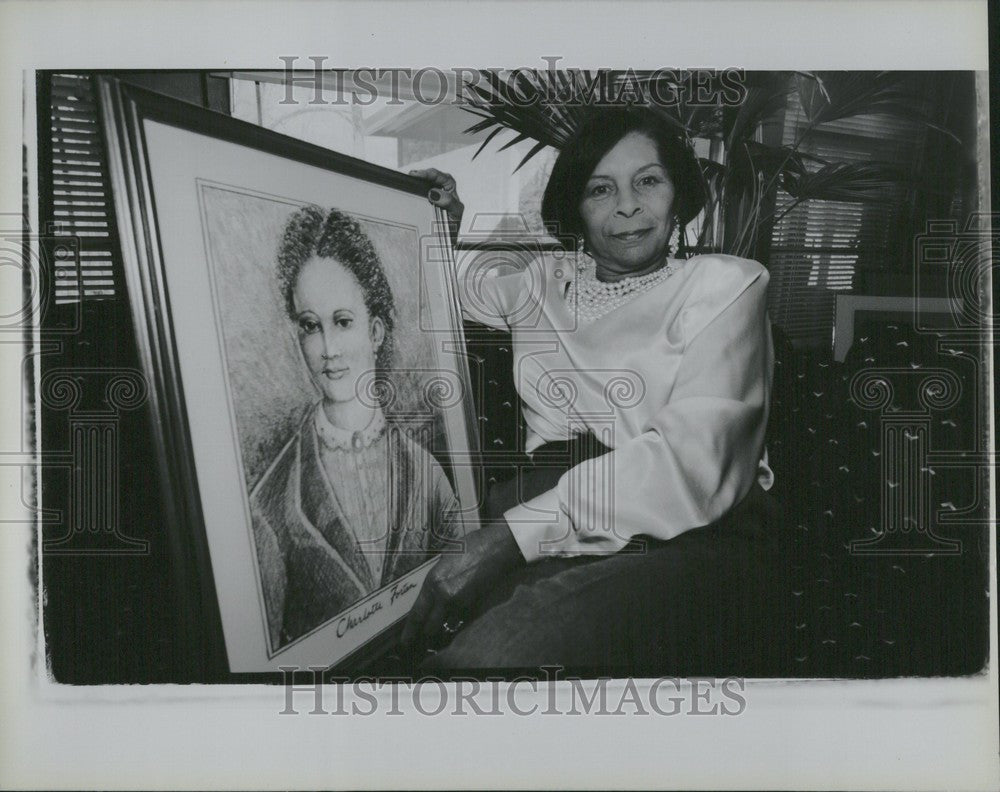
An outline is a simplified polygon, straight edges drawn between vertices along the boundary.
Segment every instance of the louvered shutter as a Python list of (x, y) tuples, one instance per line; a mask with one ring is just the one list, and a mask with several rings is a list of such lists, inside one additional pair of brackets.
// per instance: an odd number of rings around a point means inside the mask
[[(769, 307), (771, 317), (797, 346), (816, 347), (831, 344), (836, 292), (852, 292), (858, 268), (891, 269), (906, 266), (909, 249), (908, 213), (911, 205), (906, 187), (900, 185), (877, 203), (810, 199), (782, 215), (794, 201), (786, 191), (778, 189), (775, 216), (782, 218), (774, 225), (768, 259), (771, 280)], [(887, 162), (901, 167), (905, 172), (914, 172), (926, 141), (925, 128), (917, 122), (885, 116), (855, 116), (818, 126), (808, 133), (799, 151), (833, 162)], [(797, 95), (792, 93), (786, 106), (782, 145), (794, 145), (808, 125)]]
[(91, 78), (85, 75), (57, 73), (51, 76), (50, 110), (51, 114), (51, 215), (53, 238), (76, 238), (79, 252), (78, 261), (68, 256), (62, 259), (56, 252), (54, 290), (56, 305), (92, 299), (109, 299), (116, 295), (112, 250), (112, 219), (107, 172)]

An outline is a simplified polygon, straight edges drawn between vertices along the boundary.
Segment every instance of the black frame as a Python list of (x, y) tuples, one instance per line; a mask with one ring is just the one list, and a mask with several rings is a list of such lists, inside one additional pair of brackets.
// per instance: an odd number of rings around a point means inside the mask
[[(135, 267), (139, 281), (125, 284), (134, 324), (139, 357), (150, 382), (149, 403), (157, 458), (163, 462), (159, 472), (173, 578), (179, 600), (179, 631), (190, 638), (190, 652), (180, 661), (194, 678), (206, 682), (252, 683), (259, 682), (284, 683), (292, 679), (312, 681), (311, 671), (288, 675), (275, 672), (243, 673), (230, 671), (222, 629), (222, 619), (212, 570), (173, 327), (170, 299), (165, 278), (158, 231), (153, 239), (147, 232), (158, 225), (142, 123), (148, 119), (341, 174), (360, 178), (377, 185), (423, 197), (430, 187), (426, 181), (326, 149), (163, 94), (124, 83), (111, 74), (100, 74), (95, 80), (102, 129), (109, 163), (111, 191), (118, 229), (126, 225), (148, 230), (140, 243), (150, 268)], [(373, 662), (377, 664), (395, 642), (403, 623), (397, 622), (347, 656), (324, 673), (356, 673)], [(466, 403), (466, 418), (470, 443), (469, 456), (478, 464), (480, 455), (471, 407)], [(442, 211), (436, 210), (441, 230), (447, 227)], [(460, 321), (455, 329), (459, 342), (465, 343)], [(115, 229), (122, 246), (130, 241)], [(468, 364), (463, 362), (465, 381), (469, 382)], [(124, 260), (136, 253), (122, 250)], [(460, 316), (452, 293), (456, 317)]]

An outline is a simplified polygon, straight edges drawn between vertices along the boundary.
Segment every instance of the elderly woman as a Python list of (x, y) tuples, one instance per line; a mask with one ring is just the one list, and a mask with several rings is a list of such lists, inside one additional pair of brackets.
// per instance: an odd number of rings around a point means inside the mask
[[(765, 525), (773, 511), (765, 491), (773, 484), (764, 446), (774, 357), (766, 312), (767, 271), (757, 262), (722, 254), (679, 258), (674, 241), (701, 209), (704, 194), (693, 154), (652, 110), (629, 108), (596, 114), (559, 153), (544, 195), (541, 216), (561, 233), (578, 237), (583, 252), (575, 268), (536, 262), (533, 270), (477, 280), (475, 300), (462, 300), (468, 318), (512, 332), (515, 380), (527, 425), (526, 451), (534, 463), (519, 479), (491, 492), (492, 521), (466, 539), (466, 552), (447, 556), (430, 572), (404, 631), (405, 643), (451, 634), (451, 643), (432, 658), (427, 668), (536, 667), (547, 662), (594, 669), (615, 666), (661, 673), (676, 671), (695, 646), (700, 671), (722, 669), (735, 650), (719, 636), (747, 624), (750, 578), (764, 569), (759, 550), (772, 545)], [(415, 173), (434, 183), (428, 197), (457, 223), (463, 209), (450, 175), (427, 171)]]
[(278, 257), (277, 279), (281, 297), (296, 334), (302, 358), (320, 398), (253, 488), (250, 504), (272, 652), (309, 632), (374, 590), (381, 588), (442, 550), (455, 533), (458, 502), (440, 464), (404, 429), (386, 418), (378, 401), (361, 397), (391, 367), (394, 320), (393, 295), (374, 246), (357, 222), (339, 211), (306, 206), (288, 220)]

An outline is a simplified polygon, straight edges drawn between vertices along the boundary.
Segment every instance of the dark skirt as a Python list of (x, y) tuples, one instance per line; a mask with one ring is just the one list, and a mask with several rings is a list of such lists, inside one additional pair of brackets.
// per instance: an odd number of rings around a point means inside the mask
[[(782, 673), (791, 663), (791, 541), (778, 501), (756, 484), (742, 501), (715, 524), (688, 531), (667, 542), (640, 535), (615, 555), (543, 559), (523, 567), (496, 587), (448, 645), (426, 659), (421, 670), (429, 673), (526, 673), (538, 675), (541, 666), (559, 665), (567, 674), (648, 676), (770, 676)], [(487, 504), (492, 516), (553, 487), (569, 465), (608, 451), (591, 437), (569, 443), (549, 444), (534, 454), (530, 467), (524, 471), (518, 499), (516, 481), (494, 486)]]

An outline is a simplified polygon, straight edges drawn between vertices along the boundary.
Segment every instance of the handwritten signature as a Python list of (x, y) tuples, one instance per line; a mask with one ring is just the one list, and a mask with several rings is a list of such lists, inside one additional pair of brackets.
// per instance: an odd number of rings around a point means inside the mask
[(416, 584), (411, 582), (403, 582), (405, 583), (395, 584), (392, 589), (390, 599), (390, 605), (394, 603), (398, 598), (404, 595), (408, 592), (416, 588)]
[[(377, 613), (384, 609), (383, 599), (381, 597), (369, 602), (363, 609), (351, 611), (339, 621), (337, 627), (337, 636), (342, 637), (352, 630), (360, 626)], [(389, 593), (389, 605), (392, 606), (400, 598), (418, 586), (414, 582), (401, 582), (393, 585)]]

